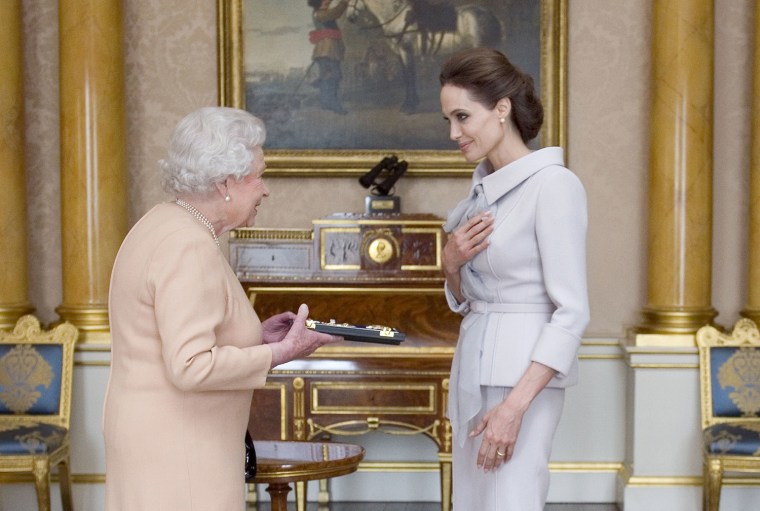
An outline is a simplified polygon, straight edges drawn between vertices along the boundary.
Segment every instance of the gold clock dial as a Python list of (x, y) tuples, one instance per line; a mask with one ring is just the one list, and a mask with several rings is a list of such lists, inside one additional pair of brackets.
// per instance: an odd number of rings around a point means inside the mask
[(380, 237), (372, 241), (369, 245), (367, 250), (369, 258), (376, 263), (381, 264), (390, 260), (394, 254), (394, 250), (392, 242), (386, 238)]

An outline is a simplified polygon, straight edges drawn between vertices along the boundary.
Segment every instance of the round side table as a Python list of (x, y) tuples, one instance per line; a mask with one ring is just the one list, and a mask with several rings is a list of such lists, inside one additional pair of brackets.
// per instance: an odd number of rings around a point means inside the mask
[[(271, 497), (271, 511), (287, 511), (287, 496), (290, 489), (290, 483), (331, 478), (355, 472), (365, 453), (364, 448), (358, 445), (342, 443), (294, 441), (254, 441), (257, 460), (257, 472), (253, 483), (267, 484), (267, 491)], [(305, 511), (306, 496), (304, 491), (304, 495), (297, 495), (297, 511)]]

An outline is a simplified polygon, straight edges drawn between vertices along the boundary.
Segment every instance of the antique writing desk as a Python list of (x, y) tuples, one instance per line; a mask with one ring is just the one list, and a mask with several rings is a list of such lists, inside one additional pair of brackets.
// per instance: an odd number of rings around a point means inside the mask
[(268, 413), (255, 414), (251, 428), (257, 440), (309, 440), (337, 435), (354, 435), (375, 431), (397, 434), (423, 434), (438, 445), (442, 510), (449, 511), (451, 499), (451, 428), (445, 416), (449, 374), (460, 318), (446, 307), (440, 264), (443, 232), (440, 219), (429, 215), (366, 216), (355, 214), (337, 214), (313, 222), (313, 230), (271, 229), (242, 229), (233, 231), (230, 241), (230, 261), (261, 319), (286, 310), (295, 311), (302, 302), (309, 305), (311, 319), (359, 325), (387, 325), (406, 333), (406, 340), (398, 346), (346, 341), (321, 348), (311, 356), (282, 365), (273, 370), (265, 389), (255, 391), (254, 405)]

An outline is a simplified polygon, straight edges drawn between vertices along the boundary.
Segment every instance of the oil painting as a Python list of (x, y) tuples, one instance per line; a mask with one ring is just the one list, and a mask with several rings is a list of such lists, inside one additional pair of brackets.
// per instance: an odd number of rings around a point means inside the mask
[[(356, 157), (363, 161), (389, 152), (402, 153), (410, 162), (410, 170), (454, 168), (465, 162), (454, 162), (455, 144), (448, 138), (448, 126), (440, 110), (438, 74), (443, 61), (457, 50), (477, 46), (493, 47), (505, 53), (514, 64), (534, 77), (536, 88), (556, 99), (557, 89), (541, 82), (552, 77), (542, 70), (557, 62), (546, 62), (547, 55), (554, 61), (559, 33), (556, 14), (559, 0), (220, 0), (220, 19), (229, 13), (220, 25), (220, 53), (228, 62), (221, 62), (222, 70), (235, 65), (234, 73), (222, 72), (221, 81), (233, 82), (233, 91), (223, 103), (245, 108), (263, 119), (268, 127), (267, 150), (280, 151), (283, 161), (274, 165), (295, 168), (359, 167)], [(321, 156), (323, 160), (309, 166), (309, 160)]]

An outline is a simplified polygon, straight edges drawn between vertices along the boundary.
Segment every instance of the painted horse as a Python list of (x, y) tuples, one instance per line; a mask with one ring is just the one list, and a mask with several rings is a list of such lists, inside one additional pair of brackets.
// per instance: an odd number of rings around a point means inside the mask
[(464, 48), (479, 46), (498, 46), (503, 39), (503, 28), (498, 18), (489, 10), (482, 6), (473, 4), (456, 7), (441, 0), (350, 0), (347, 12), (348, 21), (355, 22), (360, 19), (374, 18), (375, 22), (361, 28), (380, 28), (390, 48), (400, 58), (405, 95), (401, 110), (408, 113), (415, 112), (419, 102), (417, 88), (417, 66), (422, 60), (437, 55), (445, 55)]

